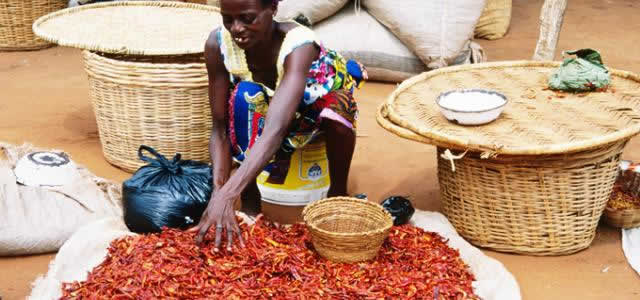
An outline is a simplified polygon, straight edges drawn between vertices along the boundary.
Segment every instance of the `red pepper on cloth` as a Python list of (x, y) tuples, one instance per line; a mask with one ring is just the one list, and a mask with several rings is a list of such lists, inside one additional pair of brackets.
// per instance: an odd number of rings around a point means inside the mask
[(164, 229), (162, 233), (127, 237), (112, 242), (105, 261), (92, 270), (84, 282), (64, 283), (62, 299), (457, 299), (480, 299), (473, 293), (472, 284), (474, 277), (459, 256), (458, 251), (449, 247), (441, 236), (410, 225), (394, 226), (375, 260), (354, 264), (334, 263), (321, 257), (314, 251), (305, 225), (277, 226), (259, 218), (254, 225), (241, 224), (246, 244), (245, 248), (234, 248), (232, 252), (223, 249), (219, 252), (213, 252), (213, 243), (198, 247), (194, 241), (195, 234), (173, 229)]

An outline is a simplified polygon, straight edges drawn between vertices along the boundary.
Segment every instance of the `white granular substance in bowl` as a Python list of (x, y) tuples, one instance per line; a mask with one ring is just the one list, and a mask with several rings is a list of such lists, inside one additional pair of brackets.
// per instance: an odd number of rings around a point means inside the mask
[(451, 110), (462, 111), (480, 111), (489, 110), (500, 106), (504, 104), (506, 100), (497, 95), (478, 92), (455, 92), (445, 96), (440, 99), (439, 104), (443, 107)]

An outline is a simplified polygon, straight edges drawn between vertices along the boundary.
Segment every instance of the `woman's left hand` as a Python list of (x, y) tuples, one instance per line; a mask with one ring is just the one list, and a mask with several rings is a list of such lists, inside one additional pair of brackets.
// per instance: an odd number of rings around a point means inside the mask
[(218, 251), (221, 244), (222, 234), (226, 229), (227, 239), (227, 250), (231, 250), (233, 242), (234, 234), (236, 234), (240, 245), (244, 248), (244, 242), (242, 238), (242, 234), (237, 222), (234, 207), (234, 201), (239, 198), (233, 193), (229, 192), (223, 187), (211, 198), (207, 207), (201, 218), (200, 222), (195, 227), (190, 229), (189, 232), (197, 232), (196, 243), (201, 244), (210, 228), (215, 225), (215, 238), (214, 251)]

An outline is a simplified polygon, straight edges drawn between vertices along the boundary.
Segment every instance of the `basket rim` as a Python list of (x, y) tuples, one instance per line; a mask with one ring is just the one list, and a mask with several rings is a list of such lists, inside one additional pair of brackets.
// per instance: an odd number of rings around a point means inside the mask
[[(432, 77), (471, 70), (514, 67), (522, 68), (529, 67), (543, 67), (554, 68), (560, 66), (563, 62), (548, 61), (513, 60), (515, 61), (506, 61), (482, 63), (467, 65), (452, 66), (422, 73), (414, 76), (402, 82), (387, 98), (383, 103), (377, 113), (378, 123), (385, 129), (401, 137), (437, 146), (448, 147), (465, 150), (483, 152), (487, 151), (499, 154), (524, 155), (558, 154), (585, 150), (597, 147), (601, 145), (632, 137), (640, 132), (640, 122), (609, 134), (594, 138), (579, 141), (537, 146), (509, 147), (485, 144), (473, 144), (466, 140), (448, 134), (427, 132), (405, 121), (394, 109), (394, 101), (401, 93), (415, 85)], [(631, 72), (611, 68), (607, 68), (611, 75), (640, 82), (640, 76)]]
[(102, 8), (128, 6), (126, 7), (179, 8), (192, 9), (194, 10), (219, 14), (221, 10), (217, 7), (203, 4), (169, 1), (115, 1), (113, 2), (105, 2), (85, 5), (63, 9), (43, 16), (39, 18), (33, 23), (32, 28), (34, 34), (43, 40), (63, 46), (114, 54), (145, 55), (171, 55), (198, 54), (204, 52), (204, 41), (197, 47), (187, 47), (176, 50), (158, 48), (138, 49), (134, 47), (130, 48), (123, 44), (119, 47), (103, 47), (94, 42), (88, 41), (75, 41), (65, 36), (64, 32), (45, 32), (41, 26), (48, 21), (55, 18), (80, 12), (93, 10)]
[[(310, 227), (312, 231), (318, 232), (322, 234), (343, 237), (352, 237), (384, 233), (386, 231), (390, 230), (393, 225), (393, 219), (390, 213), (379, 204), (363, 199), (352, 197), (338, 196), (340, 197), (332, 197), (316, 201), (309, 204), (304, 208), (302, 213), (305, 224)], [(380, 228), (372, 230), (360, 232), (344, 233), (335, 232), (329, 231), (319, 228), (308, 219), (308, 213), (312, 208), (334, 201), (345, 201), (361, 203), (368, 206), (379, 209), (385, 214), (385, 224)]]

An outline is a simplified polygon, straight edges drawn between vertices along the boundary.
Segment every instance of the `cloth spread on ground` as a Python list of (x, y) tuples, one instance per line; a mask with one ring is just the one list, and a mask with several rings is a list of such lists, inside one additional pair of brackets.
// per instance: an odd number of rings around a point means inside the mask
[[(88, 225), (76, 232), (60, 250), (55, 258), (51, 263), (48, 273), (44, 276), (37, 279), (33, 284), (33, 289), (29, 299), (56, 299), (61, 296), (61, 287), (63, 282), (81, 281), (86, 279), (87, 273), (103, 261), (107, 253), (107, 247), (112, 240), (131, 234), (127, 229), (122, 220), (117, 218), (107, 218)], [(448, 240), (448, 246), (459, 250), (461, 258), (467, 263), (475, 276), (474, 289), (477, 295), (486, 300), (499, 300), (504, 299), (517, 300), (521, 299), (520, 290), (516, 280), (510, 272), (498, 261), (487, 256), (459, 236), (444, 215), (434, 212), (429, 212), (417, 210), (412, 219), (411, 224), (439, 234)], [(243, 214), (238, 214), (249, 223), (253, 220)]]

